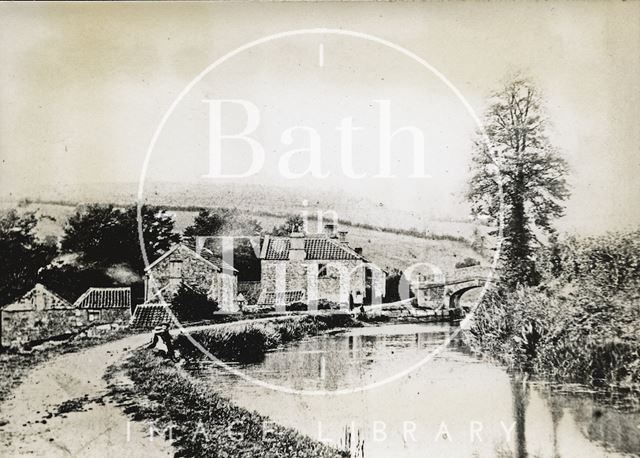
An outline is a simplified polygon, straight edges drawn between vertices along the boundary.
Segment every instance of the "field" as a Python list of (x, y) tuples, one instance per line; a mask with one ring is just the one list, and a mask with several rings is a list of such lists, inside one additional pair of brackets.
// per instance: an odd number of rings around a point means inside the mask
[[(452, 270), (456, 263), (467, 257), (483, 260), (480, 254), (471, 248), (468, 242), (452, 238), (459, 237), (467, 238), (472, 229), (470, 223), (436, 221), (433, 225), (439, 229), (433, 233), (439, 235), (452, 236), (451, 240), (443, 239), (432, 239), (396, 233), (385, 230), (378, 230), (341, 224), (340, 229), (348, 231), (347, 239), (352, 247), (363, 247), (363, 254), (372, 262), (384, 269), (397, 268), (403, 270), (414, 263), (425, 262), (436, 265), (444, 271)], [(40, 236), (62, 236), (65, 222), (74, 210), (74, 206), (68, 205), (31, 203), (22, 207), (23, 210), (37, 211), (43, 217), (38, 227)], [(179, 232), (191, 224), (196, 214), (195, 211), (174, 210), (176, 228)], [(284, 218), (256, 214), (255, 218), (260, 222), (265, 230), (270, 230), (276, 225), (282, 224)], [(1, 208), (10, 208), (16, 205), (3, 203)]]

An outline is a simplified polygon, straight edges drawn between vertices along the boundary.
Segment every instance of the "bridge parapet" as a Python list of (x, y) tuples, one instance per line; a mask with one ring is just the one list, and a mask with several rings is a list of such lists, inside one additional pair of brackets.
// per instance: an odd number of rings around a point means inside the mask
[(460, 268), (438, 275), (433, 275), (429, 277), (424, 276), (412, 285), (416, 294), (419, 305), (424, 307), (437, 308), (443, 307), (448, 308), (456, 308), (459, 306), (460, 298), (464, 292), (474, 288), (482, 287), (488, 281), (493, 281), (492, 271), (491, 267), (479, 265), (470, 267)]
[(459, 268), (445, 274), (445, 284), (454, 283), (463, 281), (481, 279), (488, 280), (491, 276), (491, 267), (479, 265), (474, 266)]
[(486, 281), (491, 278), (491, 267), (485, 266), (472, 266), (470, 267), (460, 268), (445, 272), (441, 274), (437, 274), (420, 278), (413, 285), (419, 288), (430, 287), (438, 285), (446, 286), (445, 285), (460, 283), (467, 281), (479, 280)]

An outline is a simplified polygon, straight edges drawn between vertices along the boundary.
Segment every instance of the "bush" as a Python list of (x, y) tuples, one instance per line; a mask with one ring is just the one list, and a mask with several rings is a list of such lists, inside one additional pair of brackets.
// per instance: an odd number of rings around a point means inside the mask
[(512, 367), (529, 370), (566, 381), (586, 383), (593, 385), (621, 385), (634, 388), (640, 387), (640, 335), (637, 331), (640, 327), (640, 230), (628, 233), (611, 233), (604, 236), (583, 238), (570, 237), (563, 241), (553, 237), (549, 247), (540, 252), (538, 265), (543, 281), (538, 287), (522, 287), (514, 291), (498, 290), (486, 295), (475, 316), (469, 337), (473, 347), (497, 357)]
[(480, 261), (477, 260), (473, 258), (467, 257), (464, 260), (456, 263), (455, 266), (456, 269), (463, 268), (472, 267), (478, 265), (480, 265)]
[[(219, 327), (193, 332), (192, 337), (217, 358), (242, 362), (252, 362), (259, 361), (267, 350), (272, 349), (284, 343), (302, 338), (308, 335), (315, 335), (324, 330), (341, 327), (359, 326), (351, 316), (346, 314), (339, 315), (295, 316), (282, 320), (262, 321), (249, 324), (237, 325), (231, 323)], [(176, 339), (176, 345), (185, 358), (193, 359), (202, 358), (202, 354), (185, 335), (181, 334)]]
[(285, 306), (286, 307), (286, 311), (307, 311), (308, 307), (306, 303), (300, 302), (296, 302)]
[(217, 302), (209, 299), (206, 291), (196, 287), (190, 286), (182, 282), (177, 293), (171, 303), (171, 307), (172, 311), (180, 321), (195, 321), (213, 318), (215, 311), (219, 310)]
[(637, 330), (640, 319), (640, 298), (625, 294), (611, 295), (598, 288), (584, 286), (569, 292), (564, 289), (544, 287), (522, 288), (512, 292), (494, 292), (487, 295), (476, 312), (470, 334), (470, 340), (477, 349), (495, 356), (513, 368), (523, 369), (550, 376), (565, 381), (599, 385), (640, 387), (640, 341)]

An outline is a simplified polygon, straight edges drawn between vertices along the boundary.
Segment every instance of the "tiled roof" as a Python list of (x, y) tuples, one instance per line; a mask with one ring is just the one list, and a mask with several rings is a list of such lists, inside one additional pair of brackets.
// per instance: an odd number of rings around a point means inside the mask
[(290, 304), (296, 302), (301, 302), (304, 298), (304, 291), (300, 290), (292, 290), (294, 291), (277, 292), (279, 293), (271, 292), (262, 292), (257, 304), (261, 305)]
[(141, 304), (136, 307), (134, 314), (131, 320), (131, 328), (138, 328), (147, 329), (152, 328), (166, 322), (171, 322), (172, 319), (167, 305), (163, 304)]
[(218, 256), (209, 249), (205, 247), (201, 248), (199, 254), (196, 248), (195, 241), (187, 239), (181, 243), (195, 253), (200, 255), (200, 256), (220, 269), (226, 271), (237, 271), (237, 270), (224, 261)]
[(129, 287), (117, 288), (95, 288), (91, 287), (84, 294), (77, 299), (74, 305), (79, 308), (88, 309), (128, 308), (131, 306), (131, 290)]
[[(324, 237), (306, 237), (304, 240), (304, 247), (306, 255), (306, 259), (317, 260), (355, 260), (364, 259), (358, 254), (347, 245), (337, 240)], [(263, 259), (270, 260), (289, 260), (290, 238), (277, 238), (269, 237), (266, 241), (267, 245)]]
[(66, 309), (73, 308), (73, 305), (60, 296), (38, 283), (28, 292), (15, 302), (7, 306), (2, 310), (5, 312), (28, 311), (40, 310), (61, 309)]
[(263, 259), (276, 260), (285, 260), (289, 258), (289, 254), (290, 240), (287, 238), (270, 238), (265, 242), (268, 243), (266, 250), (266, 254)]
[(178, 249), (185, 249), (197, 256), (199, 256), (217, 269), (225, 271), (237, 272), (237, 270), (224, 261), (209, 249), (204, 247), (201, 248), (199, 254), (196, 250), (195, 240), (188, 238), (177, 244), (151, 263), (145, 270), (147, 271), (151, 270), (162, 260)]

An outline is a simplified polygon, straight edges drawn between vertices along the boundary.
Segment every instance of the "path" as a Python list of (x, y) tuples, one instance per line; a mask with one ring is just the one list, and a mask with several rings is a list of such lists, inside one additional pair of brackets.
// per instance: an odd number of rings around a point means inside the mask
[[(0, 421), (9, 421), (0, 428), (0, 456), (95, 457), (110, 457), (173, 456), (174, 452), (170, 444), (157, 436), (150, 438), (148, 423), (131, 421), (112, 400), (106, 399), (107, 385), (103, 379), (106, 369), (122, 358), (129, 350), (140, 346), (149, 341), (149, 333), (132, 336), (72, 353), (59, 356), (36, 367), (0, 406)], [(190, 327), (184, 330), (193, 331), (216, 327), (266, 321), (277, 321), (290, 318), (285, 316)], [(58, 408), (72, 404), (81, 404), (79, 410), (57, 415)]]
[[(126, 351), (148, 341), (148, 334), (143, 334), (96, 346), (74, 353), (62, 355), (40, 365), (31, 371), (24, 381), (0, 407), (0, 418), (9, 422), (0, 429), (0, 456), (33, 456), (62, 457), (75, 456), (110, 457), (173, 456), (171, 445), (157, 437), (150, 441), (148, 432), (149, 425), (139, 422), (131, 422), (121, 409), (109, 400), (102, 401), (107, 391), (107, 385), (103, 378), (106, 369), (120, 359)], [(80, 410), (56, 415), (60, 406), (84, 399)]]

